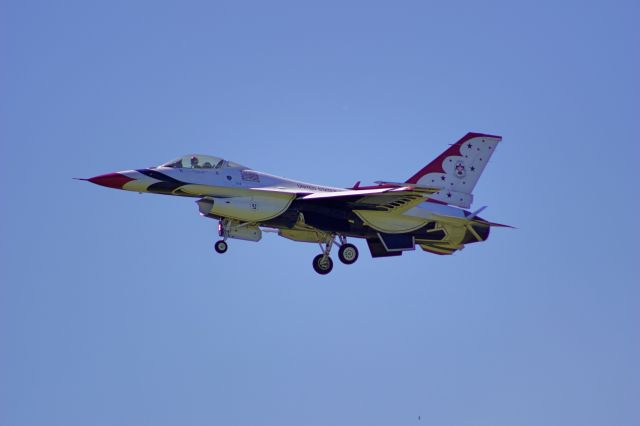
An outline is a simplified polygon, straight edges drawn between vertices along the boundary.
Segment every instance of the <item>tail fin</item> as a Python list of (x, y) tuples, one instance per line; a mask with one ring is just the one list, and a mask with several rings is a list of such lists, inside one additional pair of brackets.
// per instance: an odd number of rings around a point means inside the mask
[(469, 133), (446, 150), (434, 160), (410, 178), (406, 182), (428, 187), (434, 187), (441, 188), (441, 190), (429, 196), (430, 199), (465, 208), (469, 208), (473, 200), (472, 192), (478, 180), (495, 149), (502, 137), (477, 133)]

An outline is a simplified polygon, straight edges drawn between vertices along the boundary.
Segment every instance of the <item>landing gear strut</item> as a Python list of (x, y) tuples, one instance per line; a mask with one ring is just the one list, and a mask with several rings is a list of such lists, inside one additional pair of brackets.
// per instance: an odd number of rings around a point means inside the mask
[(324, 248), (321, 247), (323, 253), (314, 257), (312, 265), (314, 269), (318, 274), (325, 275), (329, 273), (333, 268), (333, 260), (329, 257), (334, 240), (335, 237), (332, 233), (327, 239)]
[(223, 239), (216, 242), (214, 246), (215, 251), (220, 254), (221, 254), (225, 253), (228, 249), (228, 245), (226, 242), (227, 237), (225, 233), (224, 226), (224, 221), (220, 219), (218, 226), (218, 233), (220, 237), (223, 237)]
[(333, 261), (329, 256), (334, 242), (340, 246), (338, 253), (338, 256), (341, 262), (345, 264), (353, 264), (358, 258), (358, 251), (355, 245), (347, 243), (346, 237), (342, 236), (339, 236), (339, 242), (335, 242), (335, 235), (331, 234), (327, 239), (324, 246), (321, 245), (322, 254), (317, 255), (313, 260), (312, 266), (316, 272), (322, 275), (328, 274), (333, 268)]

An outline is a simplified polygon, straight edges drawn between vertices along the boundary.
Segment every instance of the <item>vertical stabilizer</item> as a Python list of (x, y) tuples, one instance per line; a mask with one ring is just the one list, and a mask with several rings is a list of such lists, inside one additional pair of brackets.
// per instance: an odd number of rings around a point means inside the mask
[(465, 208), (469, 208), (473, 200), (472, 192), (485, 167), (502, 138), (498, 136), (476, 133), (469, 133), (446, 150), (434, 160), (410, 178), (406, 182), (428, 187), (434, 187), (441, 188), (441, 190), (429, 196), (430, 199)]

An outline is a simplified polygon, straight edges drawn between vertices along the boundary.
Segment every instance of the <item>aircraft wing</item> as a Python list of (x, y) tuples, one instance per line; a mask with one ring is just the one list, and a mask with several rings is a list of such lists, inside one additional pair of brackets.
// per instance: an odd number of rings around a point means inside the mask
[(387, 187), (381, 188), (349, 190), (336, 192), (318, 193), (311, 194), (299, 197), (298, 200), (307, 203), (319, 205), (331, 206), (334, 208), (346, 208), (351, 210), (398, 211), (404, 211), (426, 200), (424, 190), (417, 191), (410, 187)]
[(400, 187), (402, 188), (380, 188), (357, 190), (349, 190), (334, 192), (321, 192), (310, 194), (300, 198), (306, 200), (318, 199), (339, 198), (362, 197), (375, 194), (406, 192), (410, 189), (406, 188)]
[(303, 199), (318, 199), (342, 197), (361, 196), (376, 194), (380, 194), (391, 193), (391, 194), (404, 193), (432, 194), (441, 190), (440, 188), (419, 186), (415, 185), (408, 185), (386, 184), (387, 185), (365, 189), (356, 189), (331, 192), (316, 192), (303, 197)]
[(282, 193), (289, 193), (298, 195), (300, 199), (322, 199), (348, 197), (357, 196), (361, 197), (366, 195), (377, 194), (392, 192), (412, 192), (424, 194), (432, 194), (441, 190), (441, 188), (426, 187), (417, 185), (398, 184), (385, 182), (383, 186), (365, 189), (340, 190), (332, 191), (326, 191), (318, 192), (318, 190), (313, 191), (296, 188), (266, 187), (261, 187), (251, 188), (251, 190), (267, 192)]

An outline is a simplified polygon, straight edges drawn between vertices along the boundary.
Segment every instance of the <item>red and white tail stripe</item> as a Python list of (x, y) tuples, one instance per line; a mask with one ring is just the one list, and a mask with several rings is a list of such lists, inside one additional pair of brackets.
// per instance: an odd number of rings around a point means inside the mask
[(469, 208), (473, 200), (472, 192), (479, 178), (496, 148), (497, 144), (503, 139), (499, 136), (476, 133), (469, 133), (446, 150), (434, 160), (410, 178), (405, 182), (427, 187), (434, 187), (441, 188), (441, 190), (429, 196), (430, 199), (465, 208)]

